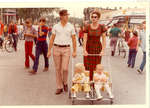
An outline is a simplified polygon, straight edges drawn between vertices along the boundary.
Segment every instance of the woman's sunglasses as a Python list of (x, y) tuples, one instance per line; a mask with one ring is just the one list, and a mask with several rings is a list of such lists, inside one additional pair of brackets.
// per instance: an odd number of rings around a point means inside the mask
[(95, 19), (99, 17), (95, 16), (92, 16), (91, 18), (95, 18)]

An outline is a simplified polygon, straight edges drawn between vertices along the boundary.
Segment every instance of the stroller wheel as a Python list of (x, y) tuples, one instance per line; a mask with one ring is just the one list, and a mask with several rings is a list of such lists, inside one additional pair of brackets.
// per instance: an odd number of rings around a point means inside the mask
[(71, 99), (71, 92), (69, 90), (69, 99)]
[(72, 105), (75, 105), (75, 101), (73, 99), (72, 101)]
[(91, 99), (91, 105), (95, 104), (94, 103), (93, 99), (92, 101)]
[(113, 104), (113, 100), (111, 98), (110, 104), (112, 105)]

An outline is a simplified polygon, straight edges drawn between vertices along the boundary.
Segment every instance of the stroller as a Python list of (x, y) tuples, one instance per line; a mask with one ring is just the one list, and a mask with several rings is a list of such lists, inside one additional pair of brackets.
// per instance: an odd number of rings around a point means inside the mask
[[(112, 103), (113, 105), (113, 98), (109, 98), (105, 93), (106, 91), (104, 87), (105, 86), (102, 86), (101, 91), (102, 94), (105, 94), (102, 99), (98, 99), (97, 96), (96, 91), (94, 87), (94, 81), (89, 81), (85, 83), (82, 83), (84, 82), (78, 83), (71, 82), (71, 86), (73, 86), (77, 84), (79, 84), (83, 85), (82, 88), (81, 86), (79, 92), (78, 92), (76, 97), (75, 98), (73, 97), (72, 88), (69, 90), (69, 99), (71, 99), (72, 105), (75, 105), (75, 102), (78, 101), (89, 101), (91, 105), (92, 104), (93, 106), (94, 102), (99, 101), (109, 101), (111, 105)], [(83, 90), (84, 85), (87, 84), (91, 86), (90, 87), (89, 98), (86, 98), (85, 93)], [(111, 88), (111, 92), (112, 90), (112, 83), (111, 74), (107, 72), (104, 73), (108, 78), (109, 87)], [(98, 54), (88, 54), (91, 56), (101, 56)], [(72, 67), (74, 67), (75, 61), (75, 59), (73, 59), (72, 62)], [(72, 70), (72, 77), (73, 79), (74, 68)], [(108, 67), (110, 67), (110, 62), (107, 62), (108, 63), (109, 63)], [(110, 60), (109, 56), (108, 58), (107, 56), (108, 60), (108, 61)], [(80, 57), (84, 55), (79, 55)]]

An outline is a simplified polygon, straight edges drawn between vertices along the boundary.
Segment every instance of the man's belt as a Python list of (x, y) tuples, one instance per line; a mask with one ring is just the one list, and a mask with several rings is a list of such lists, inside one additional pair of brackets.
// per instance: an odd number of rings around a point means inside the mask
[(54, 46), (63, 47), (70, 47), (70, 45), (62, 45), (54, 44)]

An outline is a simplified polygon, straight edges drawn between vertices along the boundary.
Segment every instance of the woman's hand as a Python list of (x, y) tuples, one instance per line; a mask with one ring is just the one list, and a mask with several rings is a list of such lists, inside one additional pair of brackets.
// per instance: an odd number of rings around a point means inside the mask
[(84, 49), (83, 54), (84, 56), (88, 56), (88, 52), (85, 50)]

